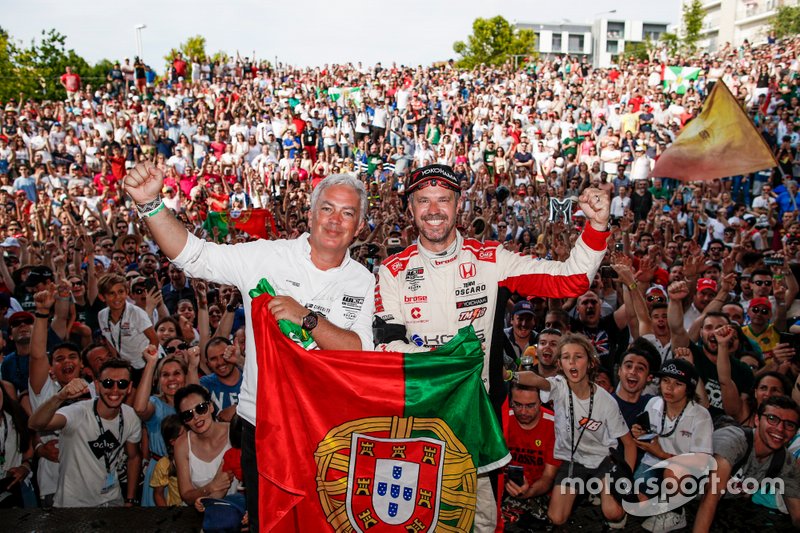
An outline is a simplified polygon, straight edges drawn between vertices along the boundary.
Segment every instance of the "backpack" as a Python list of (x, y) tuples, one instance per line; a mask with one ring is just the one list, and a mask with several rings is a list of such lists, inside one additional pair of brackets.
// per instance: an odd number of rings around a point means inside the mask
[[(745, 434), (747, 445), (746, 453), (733, 467), (731, 471), (731, 477), (735, 476), (746, 464), (752, 451), (754, 439), (754, 429), (750, 428), (742, 428)], [(786, 449), (782, 447), (781, 449), (772, 454), (769, 467), (766, 474), (766, 478), (776, 478), (781, 470), (786, 458)]]

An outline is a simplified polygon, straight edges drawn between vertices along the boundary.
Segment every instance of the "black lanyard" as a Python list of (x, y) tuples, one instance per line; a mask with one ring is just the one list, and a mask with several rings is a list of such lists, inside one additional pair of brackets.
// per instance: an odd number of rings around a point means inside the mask
[[(122, 409), (120, 409), (118, 416), (119, 418), (118, 447), (109, 451), (105, 451), (103, 456), (107, 473), (111, 474), (111, 466), (116, 459), (122, 449), (122, 445), (124, 422)], [(110, 431), (104, 428), (101, 418), (99, 416), (97, 409), (98, 398), (95, 398), (93, 405), (93, 410), (100, 432), (99, 439), (105, 433)]]
[(121, 345), (122, 329), (124, 318), (125, 312), (127, 309), (127, 302), (119, 321), (119, 326), (117, 339), (117, 343), (115, 345), (113, 338), (112, 330), (111, 313), (109, 308), (109, 314), (107, 320), (107, 325), (109, 332), (109, 338), (115, 350), (117, 351), (118, 357), (122, 357), (121, 350)]
[(574, 455), (582, 439), (589, 421), (591, 420), (593, 410), (594, 394), (594, 389), (593, 385), (590, 385), (590, 403), (587, 418), (587, 424), (584, 424), (580, 432), (577, 442), (576, 443), (574, 434), (575, 430), (575, 415), (573, 401), (573, 397), (574, 393), (568, 384), (568, 388), (570, 392), (569, 401), (570, 418), (571, 440), (570, 442), (571, 446), (571, 452), (570, 463), (574, 463)]
[(3, 429), (3, 436), (2, 441), (0, 441), (0, 458), (0, 470), (4, 467), (6, 460), (6, 441), (8, 437), (8, 423), (6, 419), (4, 411), (0, 410), (0, 420), (2, 421)]
[[(672, 428), (669, 432), (665, 433), (659, 433), (659, 437), (669, 437), (675, 432), (683, 414), (688, 406), (689, 402), (688, 400), (679, 414)], [(664, 402), (664, 408), (662, 413), (660, 431), (664, 431), (667, 411), (667, 405), (665, 400)]]

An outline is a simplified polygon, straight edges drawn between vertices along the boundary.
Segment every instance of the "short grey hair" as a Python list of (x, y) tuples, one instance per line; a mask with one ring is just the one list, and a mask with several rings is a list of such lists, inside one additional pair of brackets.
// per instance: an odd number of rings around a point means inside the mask
[(310, 208), (312, 213), (315, 211), (317, 203), (322, 194), (327, 188), (338, 185), (343, 185), (351, 187), (359, 196), (359, 215), (358, 219), (361, 220), (366, 217), (368, 204), (366, 187), (364, 183), (356, 177), (350, 174), (333, 174), (322, 180), (312, 192)]

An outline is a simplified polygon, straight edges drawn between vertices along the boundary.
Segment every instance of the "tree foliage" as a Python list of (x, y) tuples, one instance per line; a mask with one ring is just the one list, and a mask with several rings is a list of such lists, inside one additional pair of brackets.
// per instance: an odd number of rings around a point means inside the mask
[(458, 41), (453, 44), (454, 51), (462, 56), (457, 63), (459, 67), (470, 68), (482, 64), (498, 66), (512, 60), (514, 55), (533, 55), (535, 50), (535, 35), (533, 31), (525, 29), (521, 30), (515, 29), (503, 16), (496, 16), (490, 19), (478, 18), (473, 22), (473, 33), (465, 41)]
[(66, 47), (66, 37), (54, 29), (42, 30), (40, 39), (33, 39), (28, 47), (14, 39), (8, 32), (0, 27), (0, 71), (2, 78), (0, 85), (0, 100), (5, 101), (11, 98), (17, 98), (21, 93), (23, 97), (54, 100), (65, 98), (64, 90), (58, 81), (68, 65), (87, 81), (92, 81), (96, 85), (103, 81), (91, 79), (96, 73), (86, 61), (73, 50)]
[(782, 38), (788, 36), (794, 36), (800, 34), (800, 6), (783, 6), (778, 7), (777, 13), (771, 22), (771, 28), (774, 33), (776, 38)]
[(688, 55), (694, 55), (697, 50), (697, 43), (699, 39), (705, 13), (703, 9), (701, 0), (693, 0), (689, 3), (683, 3), (683, 23), (684, 33), (682, 41), (682, 47), (684, 52)]
[(661, 40), (664, 44), (667, 50), (668, 55), (672, 57), (678, 54), (680, 47), (680, 40), (679, 36), (675, 33), (670, 32), (666, 32), (661, 35)]
[(201, 61), (206, 58), (206, 38), (200, 35), (190, 36), (185, 42), (180, 44), (178, 48), (172, 48), (164, 58), (167, 63), (167, 72), (171, 67), (173, 62), (179, 53), (183, 55), (183, 60), (187, 62), (187, 75), (191, 75), (191, 62), (192, 58), (196, 58)]

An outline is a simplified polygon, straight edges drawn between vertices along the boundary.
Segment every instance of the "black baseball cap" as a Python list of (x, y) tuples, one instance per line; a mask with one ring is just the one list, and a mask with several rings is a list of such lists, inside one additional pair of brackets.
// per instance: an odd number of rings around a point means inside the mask
[(441, 186), (457, 192), (461, 191), (459, 181), (451, 167), (446, 165), (436, 164), (432, 164), (417, 169), (410, 174), (409, 180), (406, 189), (406, 193), (410, 194), (419, 189), (429, 186)]
[(660, 370), (656, 375), (658, 377), (670, 377), (682, 382), (690, 387), (694, 387), (697, 382), (697, 373), (693, 365), (689, 362), (683, 359), (670, 359), (664, 362)]

